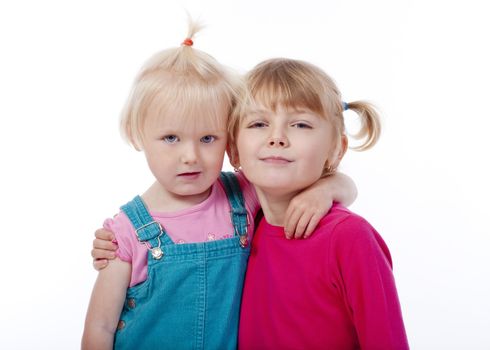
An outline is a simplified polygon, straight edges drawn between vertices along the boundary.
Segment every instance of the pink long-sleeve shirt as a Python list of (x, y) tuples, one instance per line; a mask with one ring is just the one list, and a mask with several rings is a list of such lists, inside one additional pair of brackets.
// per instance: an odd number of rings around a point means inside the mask
[(368, 222), (339, 205), (335, 205), (330, 212), (324, 217), (311, 237), (303, 240), (286, 240), (282, 227), (273, 226), (262, 220), (254, 236), (246, 277), (241, 310), (239, 337), (239, 349), (409, 349), (395, 284), (390, 253), (382, 238)]

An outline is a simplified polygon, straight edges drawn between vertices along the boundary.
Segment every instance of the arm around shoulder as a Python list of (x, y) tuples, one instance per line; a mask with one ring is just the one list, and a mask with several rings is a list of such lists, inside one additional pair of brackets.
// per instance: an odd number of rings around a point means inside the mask
[(317, 185), (324, 187), (327, 192), (331, 197), (333, 201), (341, 203), (343, 206), (347, 207), (351, 205), (356, 200), (358, 193), (357, 188), (353, 180), (349, 176), (345, 174), (340, 172), (336, 172), (335, 174), (322, 178), (317, 182)]
[(310, 236), (324, 215), (328, 213), (334, 202), (338, 202), (345, 206), (352, 204), (357, 196), (357, 189), (352, 179), (346, 175), (341, 173), (336, 173), (327, 177), (321, 178), (316, 182), (298, 194), (291, 200), (286, 213), (286, 221), (284, 225), (287, 238), (300, 238), (304, 233), (304, 238)]

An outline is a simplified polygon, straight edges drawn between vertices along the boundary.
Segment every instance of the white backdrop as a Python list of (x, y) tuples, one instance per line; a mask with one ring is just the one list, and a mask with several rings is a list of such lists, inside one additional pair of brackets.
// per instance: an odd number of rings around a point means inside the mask
[(409, 340), (413, 349), (490, 349), (490, 279), (488, 210), (490, 198), (488, 156), (489, 113), (488, 102), (490, 21), (484, 1), (373, 0), (225, 1), (33, 1), (0, 2), (0, 130), (2, 218), (0, 262), (2, 285), (0, 289), (0, 349), (78, 349), (88, 299), (96, 273), (92, 268), (90, 253), (93, 231), (123, 203), (145, 189), (152, 181), (142, 156), (123, 143), (118, 134), (117, 119), (132, 80), (142, 62), (159, 49), (178, 45), (187, 33), (185, 9), (209, 25), (195, 40), (195, 46), (243, 73), (265, 58), (283, 56), (304, 59), (319, 65), (335, 78), (347, 101), (366, 97), (383, 110), (384, 126), (382, 139), (375, 149), (364, 153), (349, 152), (341, 168), (358, 184), (359, 196), (352, 209), (367, 218), (382, 234), (391, 250)]

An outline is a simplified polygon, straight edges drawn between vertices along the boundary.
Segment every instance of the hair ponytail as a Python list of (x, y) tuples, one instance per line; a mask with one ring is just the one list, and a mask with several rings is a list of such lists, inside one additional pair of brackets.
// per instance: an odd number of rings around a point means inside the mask
[[(189, 16), (188, 19), (188, 33), (186, 39), (193, 39), (196, 33), (200, 32), (204, 27), (204, 25), (203, 24), (199, 22), (194, 20)], [(185, 46), (193, 46), (191, 45), (182, 45)]]
[(242, 80), (236, 73), (220, 63), (210, 55), (193, 47), (193, 38), (204, 26), (198, 22), (194, 21), (189, 17), (187, 36), (180, 46), (166, 49), (159, 52), (150, 57), (142, 67), (136, 77), (121, 116), (120, 126), (123, 137), (138, 150), (143, 150), (144, 128), (146, 120), (150, 114), (148, 109), (152, 106), (158, 110), (157, 116), (168, 115), (182, 120), (188, 123), (195, 123), (203, 121), (219, 126), (222, 122), (227, 120), (237, 100)]
[(351, 149), (358, 151), (364, 151), (374, 146), (377, 142), (381, 133), (381, 124), (379, 114), (374, 105), (365, 101), (354, 101), (346, 104), (347, 109), (354, 111), (359, 115), (361, 123), (361, 127), (359, 131), (351, 136), (356, 139), (365, 141), (357, 146), (351, 147)]

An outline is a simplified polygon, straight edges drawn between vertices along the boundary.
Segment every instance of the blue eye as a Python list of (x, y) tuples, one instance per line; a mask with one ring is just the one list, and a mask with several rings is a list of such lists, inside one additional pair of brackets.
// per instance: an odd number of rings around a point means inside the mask
[(257, 122), (254, 122), (250, 124), (249, 124), (248, 128), (263, 128), (267, 126), (268, 125), (264, 122), (260, 121), (255, 121)]
[(203, 143), (207, 143), (205, 144), (212, 143), (214, 140), (215, 142), (216, 137), (211, 135), (207, 135), (203, 137), (199, 140)]
[(163, 137), (162, 140), (167, 143), (172, 144), (177, 142), (178, 141), (178, 137), (175, 135), (167, 135)]
[(312, 129), (312, 127), (308, 124), (302, 122), (298, 122), (298, 123), (293, 124), (293, 127), (301, 129)]

